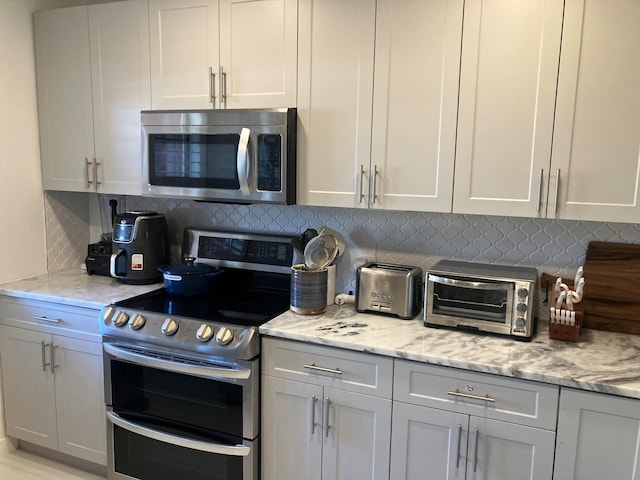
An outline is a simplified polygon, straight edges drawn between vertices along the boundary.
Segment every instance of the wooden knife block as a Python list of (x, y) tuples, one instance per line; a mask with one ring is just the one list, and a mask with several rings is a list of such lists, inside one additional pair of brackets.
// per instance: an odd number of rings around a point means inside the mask
[[(570, 325), (558, 323), (551, 320), (551, 310), (550, 310), (549, 333), (549, 338), (576, 342), (579, 341), (584, 314), (581, 306), (579, 304), (574, 305), (575, 319), (575, 325)], [(555, 307), (557, 303), (557, 299), (555, 296), (550, 304), (550, 309)], [(567, 305), (563, 301), (562, 308), (563, 310), (567, 310)]]

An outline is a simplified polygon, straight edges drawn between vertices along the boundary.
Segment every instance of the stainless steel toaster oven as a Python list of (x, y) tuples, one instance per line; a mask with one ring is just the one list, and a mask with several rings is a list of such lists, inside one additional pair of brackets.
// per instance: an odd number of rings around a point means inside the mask
[(511, 336), (524, 340), (530, 340), (534, 332), (535, 323), (537, 283), (538, 274), (537, 269), (531, 267), (509, 266), (447, 260), (442, 260), (429, 270), (425, 279), (424, 312), (424, 325), (430, 327), (442, 326)]

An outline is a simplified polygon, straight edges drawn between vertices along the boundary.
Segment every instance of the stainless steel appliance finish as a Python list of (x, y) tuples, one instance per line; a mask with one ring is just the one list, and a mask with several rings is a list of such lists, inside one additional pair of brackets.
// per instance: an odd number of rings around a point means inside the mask
[(411, 266), (370, 262), (358, 268), (356, 280), (356, 311), (361, 312), (370, 311), (395, 315), (405, 319), (410, 319), (415, 317), (421, 309), (421, 302), (420, 297), (423, 272), (420, 268)]
[(230, 203), (269, 203), (294, 204), (296, 200), (296, 142), (297, 114), (295, 108), (279, 109), (207, 110), (181, 111), (141, 111), (143, 165), (142, 180), (142, 195), (180, 197)]
[(533, 267), (507, 266), (446, 260), (441, 260), (426, 274), (424, 304), (424, 325), (429, 326), (443, 326), (511, 336), (525, 340), (530, 340), (535, 330), (535, 317), (538, 271)]
[(108, 428), (108, 479), (174, 478), (236, 480), (257, 480), (259, 473), (259, 406), (260, 392), (259, 379), (260, 345), (258, 334), (259, 325), (288, 309), (293, 252), (290, 237), (185, 229), (183, 253), (194, 256), (197, 262), (218, 265), (223, 269), (221, 286), (209, 294), (197, 296), (173, 296), (161, 289), (107, 306), (100, 312), (100, 326), (103, 337), (105, 388)]

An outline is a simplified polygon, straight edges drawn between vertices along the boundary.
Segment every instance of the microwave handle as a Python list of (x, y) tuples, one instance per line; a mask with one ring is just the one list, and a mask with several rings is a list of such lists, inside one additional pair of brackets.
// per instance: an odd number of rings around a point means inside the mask
[(497, 290), (502, 286), (509, 287), (513, 285), (511, 282), (483, 282), (462, 280), (458, 279), (440, 276), (432, 274), (428, 274), (427, 280), (430, 282), (444, 284), (456, 287), (485, 290)]
[(249, 143), (251, 131), (247, 128), (242, 128), (239, 141), (237, 157), (237, 170), (240, 187), (241, 192), (246, 196), (250, 195), (249, 179), (250, 177), (250, 154)]

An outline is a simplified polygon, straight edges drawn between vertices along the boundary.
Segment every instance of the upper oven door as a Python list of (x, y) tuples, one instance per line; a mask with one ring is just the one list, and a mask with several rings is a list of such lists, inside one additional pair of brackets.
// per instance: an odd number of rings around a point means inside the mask
[(143, 153), (142, 191), (144, 195), (181, 197), (238, 203), (266, 202), (271, 203), (291, 203), (295, 198), (295, 181), (289, 161), (287, 143), (287, 125), (238, 125), (142, 125)]
[(513, 307), (515, 286), (513, 282), (496, 280), (461, 277), (428, 273), (427, 278), (427, 297), (426, 322), (456, 327), (467, 327), (494, 333), (511, 334), (511, 322)]
[(133, 415), (137, 418), (146, 418), (150, 423), (158, 420), (184, 426), (189, 429), (196, 428), (247, 439), (256, 439), (259, 429), (258, 419), (259, 399), (259, 360), (245, 361), (232, 361), (207, 355), (197, 356), (175, 350), (169, 351), (140, 344), (132, 345), (105, 336), (103, 342), (105, 374), (105, 396), (106, 404), (113, 407), (114, 412), (125, 417)]

